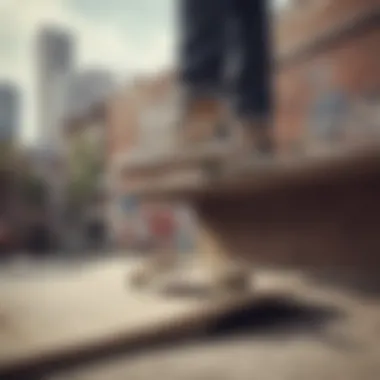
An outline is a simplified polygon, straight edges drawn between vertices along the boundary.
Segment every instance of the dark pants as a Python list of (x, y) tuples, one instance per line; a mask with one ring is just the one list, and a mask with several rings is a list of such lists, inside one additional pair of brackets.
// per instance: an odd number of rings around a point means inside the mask
[(270, 66), (269, 20), (266, 0), (181, 0), (180, 13), (181, 40), (180, 45), (180, 78), (186, 90), (190, 97), (228, 97), (239, 116), (246, 118), (268, 117), (271, 111)]

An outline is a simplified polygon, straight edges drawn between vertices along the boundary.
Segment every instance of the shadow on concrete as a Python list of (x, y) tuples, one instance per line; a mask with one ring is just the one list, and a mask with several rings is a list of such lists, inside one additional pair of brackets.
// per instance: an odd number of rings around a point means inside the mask
[(326, 286), (338, 289), (338, 290), (363, 297), (378, 298), (380, 297), (380, 280), (379, 271), (373, 272), (368, 271), (364, 272), (356, 272), (334, 273), (326, 273), (314, 274), (311, 280), (315, 282), (319, 285)]
[[(316, 332), (323, 328), (326, 324), (343, 316), (343, 312), (338, 310), (335, 306), (310, 303), (288, 296), (272, 294), (259, 296), (250, 305), (240, 310), (231, 312), (215, 320), (207, 327), (206, 332), (207, 338), (216, 337), (221, 338), (236, 334), (271, 335), (275, 335), (279, 339), (279, 334), (284, 335), (293, 334), (297, 333)], [(183, 298), (207, 300), (215, 297), (209, 287), (205, 286), (180, 282), (173, 283), (161, 289), (161, 294), (165, 297), (183, 299)]]
[(253, 304), (236, 312), (225, 315), (212, 323), (201, 340), (210, 342), (215, 341), (225, 341), (237, 339), (254, 340), (289, 341), (298, 337), (306, 337), (337, 351), (348, 352), (355, 352), (362, 349), (357, 342), (340, 333), (335, 333), (327, 328), (334, 322), (343, 323), (346, 317), (346, 313), (335, 305), (310, 303), (293, 298), (273, 295), (256, 300)]
[(279, 334), (288, 334), (313, 333), (321, 331), (329, 323), (343, 317), (345, 315), (334, 307), (327, 305), (308, 304), (289, 297), (272, 295), (256, 300), (252, 305), (233, 313), (221, 317), (210, 326), (206, 334), (210, 337), (224, 338), (239, 334), (255, 336), (259, 335), (264, 336), (275, 336), (279, 339)]

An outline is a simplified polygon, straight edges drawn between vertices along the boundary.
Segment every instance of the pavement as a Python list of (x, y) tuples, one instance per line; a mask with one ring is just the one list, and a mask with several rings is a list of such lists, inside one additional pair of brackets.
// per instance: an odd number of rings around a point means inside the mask
[[(374, 286), (364, 287), (362, 281), (333, 277), (307, 276), (302, 273), (258, 270), (256, 274), (256, 298), (241, 310), (218, 320), (184, 340), (178, 339), (133, 351), (122, 349), (94, 359), (89, 358), (72, 366), (51, 368), (44, 374), (34, 378), (46, 380), (114, 380), (135, 379), (147, 380), (156, 377), (167, 379), (216, 379), (321, 380), (377, 380), (380, 376), (380, 290)], [(131, 294), (124, 281), (131, 264), (128, 260), (114, 258), (62, 266), (47, 263), (43, 266), (15, 265), (12, 270), (0, 272), (0, 360), (11, 359), (32, 349), (39, 349), (74, 336), (80, 341), (97, 332), (117, 331), (121, 328), (138, 329), (174, 315), (184, 315), (196, 307), (204, 308), (211, 302), (196, 293), (179, 292), (158, 297), (150, 293)]]
[(376, 380), (380, 378), (380, 300), (379, 293), (356, 288), (349, 282), (307, 277), (297, 274), (275, 273), (272, 277), (262, 273), (257, 276), (262, 279), (263, 290), (277, 283), (274, 287), (284, 285), (281, 292), (271, 291), (272, 296), (262, 295), (244, 314), (240, 313), (218, 325), (203, 335), (188, 341), (174, 343), (133, 354), (122, 354), (49, 377), (48, 380), (150, 380), (154, 378), (184, 380), (355, 380)]
[[(184, 296), (183, 291), (190, 288), (173, 287), (174, 292), (163, 294), (169, 290), (165, 281), (150, 289), (143, 290), (131, 288), (128, 281), (130, 273), (138, 263), (134, 260), (120, 257), (105, 257), (85, 260), (78, 259), (29, 261), (21, 258), (0, 270), (0, 380), (7, 374), (22, 370), (27, 373), (32, 368), (49, 366), (53, 363), (72, 360), (76, 356), (81, 356), (104, 349), (122, 345), (133, 346), (145, 342), (180, 333), (189, 326), (194, 326), (207, 320), (212, 315), (218, 315), (222, 310), (246, 303), (251, 294), (225, 299), (210, 299), (207, 294), (190, 296)], [(176, 281), (180, 281), (181, 273), (176, 272)]]

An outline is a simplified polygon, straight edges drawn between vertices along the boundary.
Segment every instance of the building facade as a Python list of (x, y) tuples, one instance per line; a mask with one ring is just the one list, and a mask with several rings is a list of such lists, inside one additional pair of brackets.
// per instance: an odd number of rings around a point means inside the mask
[(39, 106), (38, 140), (41, 145), (50, 147), (59, 148), (61, 143), (61, 121), (63, 117), (68, 81), (73, 69), (74, 61), (74, 44), (73, 37), (67, 32), (56, 27), (44, 27), (40, 31), (37, 37), (37, 44), (36, 48), (37, 56), (37, 86)]
[(68, 88), (68, 81), (74, 65), (74, 39), (67, 31), (54, 26), (46, 26), (41, 28), (37, 36), (36, 46), (37, 60), (37, 88), (38, 110), (38, 143), (40, 151), (45, 151), (50, 160), (43, 161), (43, 176), (49, 185), (49, 212), (50, 224), (56, 236), (60, 236), (62, 228), (64, 208), (63, 200), (64, 196), (65, 179), (56, 168), (57, 164), (63, 166), (64, 153), (63, 122), (65, 110), (65, 99)]
[(15, 84), (11, 83), (0, 83), (0, 142), (13, 142), (17, 136), (19, 132), (21, 113), (21, 97), (20, 92), (18, 88)]
[(155, 232), (155, 221), (161, 218), (165, 219), (172, 230), (171, 238), (165, 239), (167, 243), (175, 249), (188, 250), (192, 248), (195, 228), (191, 212), (183, 205), (173, 205), (161, 203), (152, 203), (142, 202), (128, 194), (128, 180), (120, 174), (120, 165), (125, 157), (142, 152), (146, 154), (163, 152), (173, 147), (176, 142), (178, 99), (173, 72), (169, 72), (150, 78), (137, 78), (134, 83), (123, 89), (110, 100), (107, 115), (108, 121), (107, 125), (108, 143), (107, 160), (108, 186), (108, 221), (117, 245), (142, 248), (146, 247), (157, 248), (162, 242)]
[(289, 1), (286, 8), (276, 15), (275, 42), (276, 70), (275, 84), (276, 102), (276, 130), (280, 146), (285, 150), (296, 148), (306, 140), (317, 141), (321, 138), (332, 138), (343, 139), (350, 143), (356, 143), (362, 140), (380, 138), (380, 122), (378, 113), (380, 102), (380, 6), (379, 0), (349, 0), (331, 1), (306, 0), (302, 1)]

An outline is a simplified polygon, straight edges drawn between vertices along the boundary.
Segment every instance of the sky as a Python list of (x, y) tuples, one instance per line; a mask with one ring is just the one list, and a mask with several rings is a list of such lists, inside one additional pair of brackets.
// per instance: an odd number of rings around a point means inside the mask
[[(175, 41), (174, 7), (177, 0), (0, 0), (0, 80), (12, 80), (19, 86), (23, 94), (22, 137), (27, 141), (32, 141), (35, 135), (37, 116), (35, 112), (35, 60), (33, 45), (37, 31), (43, 24), (55, 24), (66, 28), (76, 37), (77, 49), (77, 63), (78, 69), (89, 67), (105, 67), (122, 78), (142, 73), (152, 73), (171, 67), (174, 61)], [(280, 3), (287, 0), (275, 0)]]
[(52, 24), (64, 27), (76, 36), (78, 68), (94, 67), (104, 67), (121, 76), (134, 75), (139, 72), (155, 72), (169, 67), (173, 63), (174, 39), (173, 6), (175, 0), (0, 0), (0, 81), (7, 80), (13, 81), (20, 87), (23, 96), (22, 137), (27, 141), (34, 140), (37, 117), (35, 103), (35, 58), (33, 48), (37, 31), (43, 24)]

